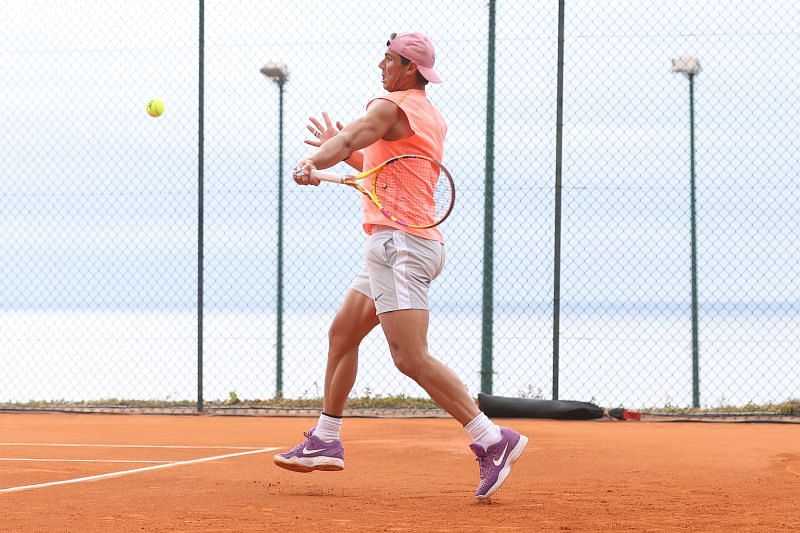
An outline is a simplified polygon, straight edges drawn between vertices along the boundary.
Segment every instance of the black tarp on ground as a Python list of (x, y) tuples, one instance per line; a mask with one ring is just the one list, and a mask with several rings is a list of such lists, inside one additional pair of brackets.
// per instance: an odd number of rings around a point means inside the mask
[(510, 418), (537, 418), (563, 420), (587, 420), (603, 418), (606, 410), (589, 402), (558, 400), (538, 400), (522, 398), (515, 398), (487, 395), (479, 392), (478, 399), (479, 408), (489, 417)]

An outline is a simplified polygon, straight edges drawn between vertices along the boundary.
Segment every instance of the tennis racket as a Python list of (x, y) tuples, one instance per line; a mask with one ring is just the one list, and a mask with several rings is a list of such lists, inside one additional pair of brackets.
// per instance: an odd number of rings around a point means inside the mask
[(392, 158), (372, 169), (353, 175), (345, 175), (319, 170), (312, 170), (311, 175), (322, 181), (348, 185), (367, 196), (388, 219), (404, 227), (420, 229), (430, 228), (441, 224), (451, 213), (455, 199), (455, 191), (454, 182), (448, 170), (437, 160), (421, 155), (401, 155)]

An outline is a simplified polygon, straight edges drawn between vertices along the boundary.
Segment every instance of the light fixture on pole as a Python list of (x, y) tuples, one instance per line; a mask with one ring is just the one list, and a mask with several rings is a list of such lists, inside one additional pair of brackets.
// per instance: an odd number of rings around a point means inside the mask
[(277, 62), (269, 62), (259, 70), (264, 76), (271, 79), (279, 86), (279, 119), (278, 184), (278, 230), (277, 253), (277, 294), (276, 317), (277, 326), (276, 353), (276, 389), (275, 398), (283, 398), (283, 100), (284, 85), (288, 79), (288, 68), (286, 64)]
[(699, 389), (699, 345), (697, 267), (696, 222), (695, 150), (694, 117), (694, 78), (702, 70), (699, 61), (695, 56), (683, 55), (672, 60), (672, 72), (685, 74), (689, 80), (690, 94), (690, 182), (691, 192), (690, 196), (691, 226), (691, 297), (692, 319), (692, 365), (693, 387), (693, 407), (700, 408)]

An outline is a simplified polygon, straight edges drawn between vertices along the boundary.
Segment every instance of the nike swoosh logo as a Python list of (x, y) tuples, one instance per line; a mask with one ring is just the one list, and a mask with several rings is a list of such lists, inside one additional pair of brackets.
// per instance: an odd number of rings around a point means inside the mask
[(493, 460), (494, 466), (498, 466), (502, 463), (507, 451), (508, 445), (508, 443), (507, 443), (501, 455), (497, 460)]
[(324, 451), (326, 449), (310, 449), (306, 446), (305, 448), (304, 446), (303, 452), (304, 454), (308, 455)]

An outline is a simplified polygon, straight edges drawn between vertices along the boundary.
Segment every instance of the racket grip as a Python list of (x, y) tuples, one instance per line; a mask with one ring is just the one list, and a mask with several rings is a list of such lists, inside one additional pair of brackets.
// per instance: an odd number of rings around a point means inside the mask
[(322, 181), (344, 184), (348, 176), (343, 175), (316, 169), (311, 171), (311, 175), (316, 178)]

